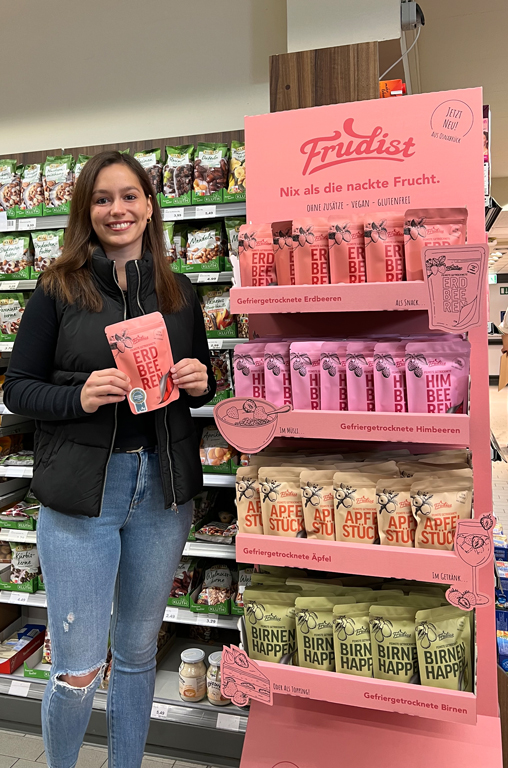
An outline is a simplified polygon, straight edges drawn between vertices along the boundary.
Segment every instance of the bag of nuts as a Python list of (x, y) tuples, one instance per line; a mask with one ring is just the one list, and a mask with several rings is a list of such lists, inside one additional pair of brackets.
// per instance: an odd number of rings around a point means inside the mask
[(231, 461), (235, 453), (235, 449), (228, 444), (215, 426), (210, 425), (205, 427), (202, 434), (200, 449), (201, 462), (204, 472), (215, 472), (231, 474)]
[(194, 178), (192, 196), (192, 203), (220, 203), (224, 200), (222, 190), (227, 187), (228, 179), (229, 150), (226, 144), (218, 143), (198, 143), (194, 164)]
[(70, 202), (72, 197), (74, 186), (74, 170), (75, 162), (72, 155), (64, 155), (60, 156), (48, 156), (43, 166), (44, 204), (43, 215), (58, 214), (68, 214), (70, 211)]
[[(246, 223), (246, 217), (242, 217), (240, 218), (225, 218), (225, 225), (227, 237), (227, 242), (229, 254), (238, 258), (239, 252), (239, 235), (240, 227)], [(232, 270), (232, 266), (230, 258), (226, 255), (225, 262), (225, 270)]]
[(3, 293), (0, 298), (0, 337), (2, 341), (14, 341), (17, 333), (19, 329), (19, 325), (24, 311), (24, 298), (22, 293)]
[(76, 182), (84, 166), (89, 159), (91, 159), (91, 156), (83, 155), (84, 154), (79, 154), (77, 163), (76, 163), (74, 171), (75, 173), (75, 180)]
[(0, 280), (12, 280), (14, 277), (20, 279), (31, 279), (31, 266), (33, 263), (33, 255), (30, 250), (30, 239), (29, 235), (16, 234), (0, 236)]
[(165, 207), (186, 205), (190, 205), (191, 201), (191, 194), (193, 182), (193, 166), (195, 149), (193, 145), (183, 145), (179, 146), (166, 146), (166, 161), (163, 170), (163, 188), (160, 201), (161, 207)]
[(146, 150), (134, 153), (134, 157), (142, 166), (146, 170), (156, 194), (162, 193), (162, 164), (160, 159), (161, 151), (158, 147), (154, 149)]
[(207, 337), (211, 338), (230, 337), (236, 337), (237, 333), (237, 326), (234, 317), (230, 311), (230, 295), (228, 286), (222, 285), (215, 286), (204, 286), (199, 288), (198, 291), (202, 301), (202, 307)]
[(10, 583), (15, 584), (23, 584), (33, 579), (36, 579), (40, 572), (40, 567), (38, 553), (36, 545), (17, 542), (10, 542), (12, 557), (11, 562)]
[(231, 141), (231, 151), (228, 187), (224, 194), (224, 202), (231, 202), (245, 200), (246, 188), (245, 150), (245, 141)]
[(182, 271), (221, 271), (224, 262), (221, 235), (221, 224), (215, 222), (205, 226), (200, 229), (190, 229), (188, 232), (186, 258), (186, 268)]
[(15, 218), (16, 207), (21, 203), (21, 186), (20, 175), (17, 168), (17, 160), (11, 159), (2, 159), (0, 162), (0, 211), (5, 211), (8, 218)]
[(54, 260), (62, 255), (64, 236), (64, 229), (59, 230), (39, 231), (32, 235), (32, 240), (34, 248), (34, 261), (32, 269), (32, 278), (37, 279), (40, 273), (46, 270)]
[(21, 195), (17, 213), (18, 218), (42, 216), (43, 212), (44, 194), (42, 179), (42, 166), (39, 164), (31, 164), (20, 168)]
[(213, 405), (224, 399), (228, 398), (233, 395), (233, 389), (229, 350), (221, 351), (210, 351), (210, 358), (213, 372), (216, 383), (216, 395), (210, 403)]

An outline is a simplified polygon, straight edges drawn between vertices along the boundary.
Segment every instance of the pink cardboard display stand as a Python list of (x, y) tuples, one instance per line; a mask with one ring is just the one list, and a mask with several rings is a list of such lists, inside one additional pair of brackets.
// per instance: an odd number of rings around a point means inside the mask
[[(259, 450), (276, 437), (313, 438), (399, 442), (470, 446), (474, 467), (474, 520), (460, 522), (454, 552), (242, 534), (237, 537), (238, 561), (450, 584), (448, 600), (466, 611), (475, 608), (477, 661), (474, 693), (371, 679), (278, 664), (256, 662), (257, 670), (270, 681), (273, 705), (252, 700), (241, 768), (321, 768), (339, 765), (427, 768), (429, 764), (454, 768), (502, 768), (502, 756), (497, 694), (496, 646), (492, 562), (492, 509), (488, 377), (486, 260), (483, 183), (482, 90), (474, 89), (336, 105), (247, 117), (245, 122), (249, 188), (247, 220), (255, 223), (292, 220), (303, 216), (364, 215), (370, 211), (465, 206), (468, 210), (467, 234), (469, 246), (425, 249), (424, 281), (252, 288), (232, 287), (231, 311), (251, 314), (259, 327), (284, 336), (305, 336), (321, 327), (341, 336), (357, 331), (359, 314), (370, 312), (369, 333), (428, 333), (429, 328), (467, 334), (471, 345), (470, 415), (364, 413), (290, 410), (270, 417), (255, 439), (243, 436), (239, 419), (221, 421), (222, 411), (216, 411), (218, 427), (233, 445)], [(266, 173), (266, 147), (278, 145)], [(224, 407), (244, 409), (232, 399)], [(333, 312), (324, 327), (321, 314)]]

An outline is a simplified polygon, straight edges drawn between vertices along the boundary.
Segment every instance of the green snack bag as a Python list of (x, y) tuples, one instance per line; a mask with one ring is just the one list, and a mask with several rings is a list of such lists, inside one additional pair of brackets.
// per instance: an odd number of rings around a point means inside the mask
[(336, 672), (372, 678), (373, 670), (370, 632), (369, 613), (372, 602), (365, 600), (364, 602), (356, 603), (339, 604), (334, 607), (333, 612), (335, 667)]
[(37, 279), (40, 273), (46, 270), (54, 260), (62, 255), (64, 236), (64, 229), (57, 230), (41, 231), (35, 232), (32, 236), (32, 241), (34, 248), (34, 261), (32, 269), (32, 278)]
[(69, 214), (70, 210), (70, 202), (72, 197), (74, 186), (74, 170), (75, 162), (73, 156), (69, 154), (60, 156), (48, 156), (43, 166), (44, 205), (43, 210), (43, 215)]
[(472, 670), (470, 616), (460, 609), (452, 606), (447, 606), (433, 609), (418, 611), (416, 615), (416, 628), (417, 648), (421, 685), (461, 691), (472, 692), (473, 680)]
[(79, 154), (77, 163), (76, 163), (74, 171), (75, 175), (75, 180), (76, 182), (83, 168), (86, 163), (92, 157), (83, 154)]
[(415, 617), (416, 609), (402, 606), (388, 606), (376, 603), (370, 607), (369, 618), (374, 678), (407, 683), (416, 683), (418, 678), (418, 663), (415, 630)]
[(0, 159), (0, 211), (5, 211), (8, 218), (15, 218), (16, 211), (21, 202), (21, 181), (18, 169), (17, 160), (11, 159)]
[(295, 601), (296, 629), (298, 656), (299, 666), (326, 671), (335, 671), (335, 661), (333, 637), (333, 610), (335, 605), (348, 602), (349, 597), (331, 596), (321, 597), (297, 597)]
[(21, 189), (20, 202), (17, 211), (18, 218), (43, 216), (44, 191), (42, 180), (42, 167), (39, 163), (30, 165), (20, 166), (18, 169), (21, 179)]
[(173, 221), (163, 221), (163, 231), (164, 243), (166, 250), (166, 255), (172, 266), (175, 270), (176, 257), (176, 253), (174, 237), (174, 231), (175, 225)]
[(198, 229), (189, 229), (187, 239), (186, 265), (182, 271), (188, 272), (205, 271), (221, 271), (224, 265), (223, 248), (221, 237), (221, 226), (219, 222), (213, 222)]
[(229, 287), (225, 285), (218, 285), (216, 286), (203, 286), (198, 288), (198, 293), (201, 299), (206, 332), (207, 337), (211, 338), (228, 337), (236, 337), (237, 331), (237, 326), (234, 317), (230, 311), (230, 296)]
[(291, 661), (296, 651), (295, 602), (295, 595), (288, 592), (270, 592), (246, 587), (244, 594), (245, 622), (248, 640), (249, 656), (254, 660), (277, 663), (286, 663)]
[(22, 293), (2, 293), (0, 296), (0, 332), (2, 341), (14, 341), (17, 333), (19, 329), (19, 325), (24, 311), (24, 298)]
[(180, 146), (166, 146), (166, 162), (163, 169), (163, 188), (160, 197), (160, 203), (162, 207), (189, 205), (191, 204), (191, 194), (193, 182), (193, 173), (194, 149), (194, 145), (182, 145)]
[(229, 150), (227, 144), (217, 143), (208, 143), (200, 142), (197, 146), (194, 162), (194, 176), (192, 198), (193, 204), (221, 203), (223, 199), (223, 191), (227, 186), (228, 178)]
[(224, 202), (242, 201), (245, 200), (246, 188), (245, 148), (245, 142), (232, 140), (231, 145), (230, 167), (229, 172), (228, 187), (224, 194)]
[(7, 235), (0, 236), (0, 280), (27, 279), (31, 279), (31, 266), (33, 262), (33, 255), (30, 250), (30, 236), (27, 234), (15, 233)]
[(160, 158), (162, 151), (158, 148), (134, 152), (134, 157), (142, 166), (146, 170), (156, 194), (162, 193), (162, 164)]
[(232, 270), (231, 255), (238, 258), (239, 238), (239, 228), (246, 223), (246, 217), (236, 218), (231, 218), (225, 217), (225, 224), (229, 255), (225, 259), (225, 270)]
[(173, 239), (175, 251), (175, 261), (173, 264), (174, 271), (181, 272), (186, 263), (187, 253), (187, 241), (188, 227), (184, 224), (177, 223), (174, 224), (173, 235)]

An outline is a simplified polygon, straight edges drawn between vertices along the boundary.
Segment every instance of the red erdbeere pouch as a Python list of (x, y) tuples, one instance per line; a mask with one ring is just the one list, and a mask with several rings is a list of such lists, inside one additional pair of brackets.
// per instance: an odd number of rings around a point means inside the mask
[(106, 327), (105, 332), (117, 368), (129, 376), (132, 388), (127, 396), (131, 411), (135, 414), (143, 413), (164, 407), (179, 397), (179, 388), (174, 384), (170, 371), (174, 364), (170, 343), (165, 322), (161, 313), (155, 312), (120, 322)]

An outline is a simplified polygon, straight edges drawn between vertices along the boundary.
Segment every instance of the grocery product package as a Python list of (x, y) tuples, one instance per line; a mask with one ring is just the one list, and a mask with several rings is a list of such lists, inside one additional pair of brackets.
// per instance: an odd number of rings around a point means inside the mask
[(214, 609), (209, 612), (230, 613), (230, 602), (233, 584), (232, 575), (228, 565), (220, 563), (213, 565), (206, 569), (203, 583), (199, 590), (195, 604), (199, 606), (207, 606)]
[(417, 523), (417, 528), (415, 538), (415, 547), (421, 548), (453, 550), (457, 520), (470, 518), (472, 510), (472, 497), (473, 483), (472, 478), (438, 478), (431, 476), (426, 476), (413, 481), (411, 488), (412, 511)]
[(51, 648), (51, 642), (49, 630), (46, 628), (44, 639), (42, 663), (50, 664), (52, 663)]
[(75, 162), (73, 156), (69, 154), (60, 156), (48, 156), (43, 166), (44, 207), (43, 208), (43, 215), (53, 215), (68, 214), (70, 211), (70, 207), (74, 186), (74, 172)]
[(79, 154), (78, 159), (75, 165), (74, 171), (75, 181), (76, 182), (80, 175), (83, 168), (86, 163), (92, 157), (83, 154)]
[(150, 180), (156, 195), (162, 192), (162, 173), (161, 152), (160, 148), (155, 148), (139, 151), (134, 153), (134, 157), (141, 165), (145, 170)]
[[(466, 244), (467, 208), (443, 208), (429, 209), (421, 208), (419, 209), (408, 209), (405, 213), (404, 236), (404, 246), (406, 273), (406, 280), (411, 281), (424, 279), (423, 249), (427, 247), (459, 246)], [(438, 271), (439, 265), (430, 264), (429, 269)]]
[(182, 267), (182, 272), (208, 271), (221, 271), (224, 266), (223, 248), (221, 238), (221, 224), (214, 220), (198, 229), (194, 228), (190, 228), (187, 233), (186, 262)]
[(229, 286), (225, 285), (210, 285), (199, 287), (198, 291), (202, 304), (202, 308), (207, 337), (211, 338), (236, 337), (237, 333), (237, 328), (235, 319), (230, 310), (230, 295)]
[(224, 192), (224, 202), (237, 202), (245, 200), (246, 190), (245, 141), (240, 141), (232, 140), (231, 143), (228, 185)]
[(364, 234), (363, 220), (358, 218), (349, 219), (332, 215), (328, 220), (329, 226), (329, 260), (330, 284), (347, 283), (362, 283), (366, 281)]
[(376, 343), (374, 340), (352, 341), (348, 343), (346, 356), (347, 366), (346, 374), (347, 378), (347, 388), (348, 410), (353, 411), (375, 411), (374, 376), (374, 351)]
[(185, 607), (189, 607), (189, 598), (192, 588), (194, 575), (197, 565), (197, 561), (191, 558), (183, 557), (180, 561), (174, 574), (172, 587), (168, 599), (168, 605), (173, 605)]
[(416, 611), (413, 607), (391, 606), (375, 603), (370, 607), (369, 617), (374, 678), (406, 683), (418, 683), (418, 662), (415, 631), (415, 617)]
[(17, 542), (10, 542), (11, 552), (11, 560), (10, 583), (15, 584), (23, 584), (37, 578), (40, 572), (40, 567), (38, 553), (36, 545)]
[(239, 237), (240, 227), (246, 223), (245, 217), (232, 218), (226, 217), (224, 221), (226, 231), (228, 254), (225, 258), (225, 262), (224, 266), (226, 270), (232, 270), (233, 268), (231, 260), (231, 257), (238, 259), (239, 257)]
[(191, 205), (191, 195), (193, 180), (194, 145), (180, 145), (178, 146), (166, 146), (166, 160), (163, 168), (162, 185), (162, 191), (159, 197), (160, 206), (162, 207)]
[(187, 225), (176, 222), (175, 221), (173, 229), (173, 242), (174, 246), (175, 262), (173, 265), (173, 270), (181, 272), (184, 264), (186, 264), (187, 252), (187, 239), (188, 229)]
[(164, 407), (179, 398), (179, 388), (174, 383), (170, 372), (173, 365), (173, 358), (167, 330), (163, 316), (158, 311), (108, 326), (106, 326), (105, 331), (117, 368), (128, 375), (132, 387), (128, 395), (129, 406), (133, 414), (142, 413)]
[(337, 471), (333, 477), (335, 504), (335, 532), (336, 540), (352, 543), (374, 544), (378, 538), (376, 498), (376, 485), (378, 479), (376, 475), (363, 474), (359, 472)]
[(284, 586), (278, 592), (265, 592), (251, 587), (244, 590), (245, 622), (247, 636), (249, 657), (254, 660), (278, 663), (291, 662), (296, 650), (295, 594), (284, 591)]
[(300, 474), (305, 467), (259, 467), (258, 474), (263, 522), (263, 530), (265, 535), (289, 537), (295, 537), (305, 528), (300, 486)]
[(408, 411), (412, 413), (452, 413), (467, 414), (468, 408), (470, 353), (470, 342), (458, 340), (451, 342), (407, 343), (406, 348), (406, 379)]
[(351, 601), (346, 604), (336, 604), (333, 609), (333, 616), (335, 667), (336, 672), (366, 677), (372, 677), (372, 656), (370, 634), (369, 613), (371, 602), (354, 603)]
[(238, 249), (241, 283), (242, 287), (254, 286), (255, 287), (272, 285), (276, 284), (274, 248), (271, 224), (262, 224), (257, 226), (245, 224), (239, 228), (238, 243)]
[(290, 351), (291, 381), (293, 408), (299, 410), (320, 410), (320, 373), (321, 357), (320, 357), (322, 342), (306, 341), (290, 343)]
[(10, 541), (0, 541), (0, 563), (8, 563), (10, 564), (12, 556), (10, 545)]
[(279, 407), (292, 403), (290, 364), (290, 346), (289, 342), (267, 343), (264, 348), (264, 369), (265, 393), (267, 401)]
[(191, 200), (193, 204), (206, 203), (223, 203), (223, 189), (227, 187), (229, 162), (229, 149), (227, 145), (222, 143), (209, 143), (199, 142), (197, 147), (194, 159), (194, 179)]
[(292, 225), (294, 263), (295, 271), (295, 284), (300, 285), (329, 284), (328, 263), (328, 221), (323, 218), (315, 218), (307, 217), (293, 220)]
[(44, 194), (42, 179), (42, 167), (39, 163), (22, 166), (19, 170), (21, 178), (21, 192), (20, 201), (17, 212), (17, 218), (42, 216), (43, 212)]
[(204, 426), (201, 439), (200, 450), (201, 463), (205, 472), (231, 474), (233, 470), (232, 461), (236, 455), (235, 451), (226, 441), (214, 425)]
[(338, 341), (336, 342), (323, 342), (320, 351), (320, 406), (321, 410), (342, 411), (348, 410), (347, 391), (347, 369), (346, 360), (348, 341)]
[(236, 474), (236, 501), (238, 520), (238, 529), (240, 533), (246, 533), (263, 534), (263, 525), (258, 474), (257, 467), (248, 466), (246, 467), (239, 467)]
[(292, 234), (292, 221), (276, 222), (271, 225), (273, 237), (273, 242), (275, 263), (276, 279), (278, 285), (295, 285), (294, 254), (294, 244)]
[(300, 476), (300, 484), (305, 525), (307, 538), (311, 538), (331, 541), (335, 541), (334, 504), (334, 489), (333, 484), (334, 470), (304, 470)]
[(228, 350), (224, 351), (219, 351), (215, 350), (210, 352), (210, 359), (214, 376), (216, 383), (216, 394), (213, 399), (209, 402), (209, 405), (214, 405), (224, 399), (230, 398), (233, 394), (233, 387), (230, 360), (230, 354)]
[(395, 341), (392, 342), (378, 342), (374, 348), (374, 380), (375, 412), (407, 412), (405, 353), (406, 343)]
[(27, 279), (31, 279), (31, 267), (33, 263), (33, 253), (30, 249), (30, 234), (14, 233), (0, 236), (0, 280)]
[(0, 512), (0, 524), (2, 528), (8, 528), (20, 530), (35, 530), (40, 508), (40, 502), (28, 492), (23, 500)]
[(0, 337), (1, 341), (14, 341), (16, 337), (24, 310), (24, 297), (22, 293), (2, 293), (0, 296)]
[(335, 671), (335, 660), (333, 634), (334, 606), (349, 602), (350, 598), (345, 596), (333, 596), (306, 597), (296, 597), (295, 603), (296, 631), (298, 658), (298, 666), (326, 671)]
[(261, 343), (243, 343), (235, 345), (233, 358), (235, 395), (239, 397), (256, 398), (266, 400), (266, 394), (264, 364), (264, 352), (265, 344)]
[(412, 513), (411, 498), (411, 487), (413, 482), (411, 478), (383, 478), (377, 482), (376, 491), (377, 520), (381, 546), (385, 545), (409, 547), (414, 547), (416, 521)]
[(37, 231), (32, 236), (32, 241), (34, 249), (32, 272), (32, 278), (37, 279), (40, 273), (44, 271), (62, 254), (64, 238), (64, 229), (57, 230)]
[[(164, 243), (166, 251), (166, 256), (175, 269), (176, 254), (174, 238), (174, 233), (175, 225), (173, 221), (163, 221), (162, 225), (163, 227), (163, 231)], [(176, 271), (180, 271), (179, 264)]]
[(16, 214), (17, 208), (21, 202), (21, 182), (20, 175), (17, 164), (17, 160), (16, 159), (0, 159), (0, 211), (5, 211), (8, 218), (14, 218)]
[(404, 213), (382, 211), (375, 214), (370, 214), (366, 216), (364, 224), (364, 235), (367, 282), (390, 282), (403, 281), (405, 272), (404, 263)]
[(421, 684), (423, 685), (459, 691), (473, 692), (473, 681), (471, 643), (471, 627), (470, 618), (467, 612), (452, 606), (417, 611), (415, 619), (416, 638)]

